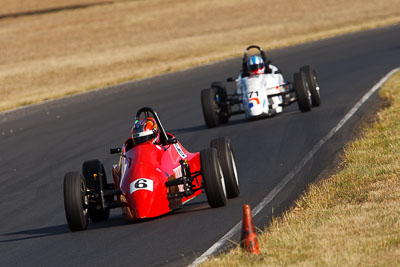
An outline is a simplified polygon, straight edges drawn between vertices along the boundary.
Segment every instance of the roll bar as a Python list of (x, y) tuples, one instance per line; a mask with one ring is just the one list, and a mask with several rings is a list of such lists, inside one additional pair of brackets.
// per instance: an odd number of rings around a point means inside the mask
[(250, 45), (245, 49), (242, 64), (242, 71), (245, 77), (246, 76), (248, 75), (247, 65), (248, 55), (249, 50), (253, 49), (257, 49), (259, 52), (261, 57), (265, 63), (271, 62), (269, 61), (268, 61), (265, 53), (262, 49), (262, 48), (256, 45)]
[(247, 60), (247, 55), (249, 51), (249, 50), (253, 49), (257, 49), (259, 51), (262, 58), (264, 62), (267, 62), (266, 54), (265, 53), (261, 47), (256, 45), (251, 45), (247, 47), (244, 52), (243, 60), (246, 64)]
[[(159, 128), (160, 132), (160, 143), (165, 144), (172, 144), (177, 142), (176, 138), (168, 138), (168, 136), (163, 127), (156, 111), (149, 107), (141, 107), (137, 112), (135, 118), (135, 120), (139, 120), (140, 118), (140, 116), (143, 112), (145, 114), (145, 118), (152, 117), (154, 118)], [(152, 116), (149, 115), (151, 114)]]

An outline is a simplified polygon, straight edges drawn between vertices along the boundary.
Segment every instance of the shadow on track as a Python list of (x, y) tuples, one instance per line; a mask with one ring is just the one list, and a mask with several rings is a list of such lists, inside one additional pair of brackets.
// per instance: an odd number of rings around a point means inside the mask
[[(46, 237), (55, 236), (65, 234), (72, 233), (69, 228), (67, 224), (61, 224), (61, 225), (32, 229), (25, 230), (3, 234), (0, 236), (5, 237), (11, 237), (5, 240), (0, 240), (0, 243), (6, 243), (10, 242), (27, 240)], [(130, 225), (123, 217), (118, 215), (118, 216), (113, 217), (108, 220), (103, 222), (89, 223), (88, 230), (92, 230), (104, 228), (114, 227), (126, 225)]]
[(204, 125), (200, 125), (198, 126), (194, 126), (183, 128), (179, 128), (173, 129), (166, 131), (174, 135), (176, 134), (187, 133), (197, 132), (209, 129)]
[[(175, 214), (185, 214), (197, 211), (205, 210), (210, 209), (207, 201), (198, 201), (191, 203), (186, 203), (180, 208), (167, 214), (153, 218), (142, 219), (131, 223), (124, 219), (122, 215), (117, 215), (112, 217), (106, 221), (93, 223), (94, 222), (90, 222), (86, 231), (88, 231), (105, 228), (109, 228), (123, 226), (127, 226), (131, 225), (144, 223), (155, 220), (160, 219), (164, 217), (172, 216)], [(6, 240), (0, 240), (0, 243), (6, 243), (19, 241), (30, 240), (40, 238), (48, 237), (72, 233), (69, 228), (67, 224), (58, 225), (40, 228), (18, 231), (9, 233), (1, 234), (1, 237), (6, 238)]]
[[(176, 135), (174, 134), (189, 133), (198, 132), (207, 130), (211, 130), (204, 124), (203, 125), (193, 126), (188, 127), (184, 128), (179, 128), (168, 130), (169, 133)], [(230, 120), (229, 122), (222, 124), (221, 123), (218, 127), (212, 128), (211, 129), (219, 128), (224, 127), (228, 127), (239, 124), (247, 122), (248, 121), (244, 118), (239, 118), (241, 119)]]
[[(53, 236), (64, 234), (70, 232), (67, 225), (63, 224), (64, 225), (59, 225), (41, 228), (25, 230), (21, 231), (2, 234), (3, 237), (12, 237), (9, 239), (5, 240), (1, 240), (0, 243), (4, 243), (18, 241), (27, 240), (36, 238), (40, 238), (44, 237)], [(23, 237), (14, 237), (13, 239), (13, 236), (20, 236), (18, 235), (23, 235)]]
[(211, 209), (211, 208), (209, 205), (207, 200), (202, 200), (204, 201), (199, 201), (187, 203), (182, 206), (182, 207), (171, 212), (171, 215), (176, 214), (186, 214), (199, 211)]

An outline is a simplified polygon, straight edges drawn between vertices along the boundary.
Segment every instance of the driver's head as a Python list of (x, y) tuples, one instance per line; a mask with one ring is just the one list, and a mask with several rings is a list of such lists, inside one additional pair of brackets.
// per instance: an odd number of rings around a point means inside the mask
[(158, 138), (158, 128), (155, 119), (150, 117), (145, 119), (140, 120), (136, 120), (136, 121), (131, 131), (131, 135), (134, 145), (138, 145), (144, 143), (154, 143), (156, 138)]
[(265, 66), (264, 62), (260, 56), (253, 56), (249, 58), (247, 62), (247, 67), (250, 74), (254, 75), (263, 74), (265, 70)]

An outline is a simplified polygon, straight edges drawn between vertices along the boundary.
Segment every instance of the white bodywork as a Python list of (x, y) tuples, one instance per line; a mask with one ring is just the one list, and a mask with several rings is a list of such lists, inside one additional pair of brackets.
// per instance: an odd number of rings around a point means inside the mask
[(268, 97), (268, 96), (277, 94), (285, 91), (284, 86), (286, 85), (282, 74), (275, 74), (263, 74), (245, 77), (240, 76), (237, 80), (237, 94), (241, 95), (242, 99), (241, 109), (245, 110), (246, 118), (256, 117), (266, 115), (273, 115), (282, 112), (282, 105), (283, 101), (282, 96), (278, 96)]

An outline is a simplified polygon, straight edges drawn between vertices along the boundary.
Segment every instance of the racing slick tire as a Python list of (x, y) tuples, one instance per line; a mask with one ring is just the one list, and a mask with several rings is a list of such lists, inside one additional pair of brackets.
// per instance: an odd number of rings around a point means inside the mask
[(208, 148), (210, 149), (205, 149), (200, 152), (200, 158), (202, 174), (202, 178), (206, 193), (207, 198), (209, 205), (213, 208), (225, 206), (227, 201), (227, 197), (224, 176), (218, 159), (218, 155), (217, 150), (213, 148)]
[(228, 138), (224, 137), (220, 137), (211, 141), (210, 147), (216, 149), (218, 154), (219, 161), (223, 172), (226, 187), (227, 197), (232, 198), (238, 197), (240, 193), (238, 177), (235, 159), (234, 153), (232, 147), (231, 142)]
[(219, 105), (218, 105), (220, 109), (219, 113), (219, 117), (220, 123), (226, 123), (229, 121), (230, 115), (230, 107), (227, 103), (228, 101), (228, 97), (226, 87), (224, 83), (220, 82), (216, 81), (218, 82), (212, 82), (211, 87), (213, 89), (216, 91), (219, 101)]
[(311, 111), (312, 107), (311, 100), (311, 94), (310, 92), (308, 83), (304, 72), (298, 72), (294, 74), (294, 85), (297, 98), (298, 105), (301, 112), (304, 112)]
[(76, 231), (85, 230), (88, 225), (88, 209), (85, 207), (88, 203), (88, 199), (86, 193), (87, 189), (84, 177), (80, 173), (76, 172), (68, 172), (64, 177), (64, 205), (67, 222), (69, 227), (71, 231)]
[(218, 126), (220, 122), (218, 111), (219, 107), (216, 101), (216, 91), (211, 88), (206, 88), (208, 89), (203, 89), (201, 92), (201, 98), (203, 113), (206, 124), (208, 128), (212, 128)]
[[(98, 193), (99, 197), (95, 200), (99, 205), (92, 207), (88, 209), (89, 218), (94, 222), (104, 221), (108, 219), (110, 214), (110, 210), (108, 209), (103, 210), (101, 207), (100, 189), (98, 177), (101, 177), (101, 181), (103, 189), (107, 189), (107, 182), (106, 175), (103, 164), (98, 160), (90, 160), (84, 162), (82, 166), (82, 172), (86, 182), (87, 188), (91, 191)], [(113, 196), (106, 198), (109, 202), (113, 200)]]
[(307, 65), (300, 68), (300, 71), (305, 73), (306, 78), (309, 85), (309, 90), (310, 88), (312, 106), (315, 107), (320, 106), (321, 102), (320, 96), (319, 87), (318, 81), (316, 76), (316, 72), (314, 70), (313, 71), (309, 65)]

